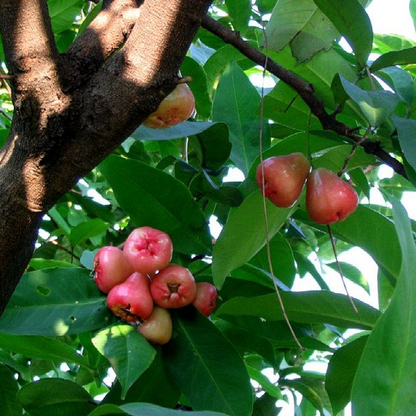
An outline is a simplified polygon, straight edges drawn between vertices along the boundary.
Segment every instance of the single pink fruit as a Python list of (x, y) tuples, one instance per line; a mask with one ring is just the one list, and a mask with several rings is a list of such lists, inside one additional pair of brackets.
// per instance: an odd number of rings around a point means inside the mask
[(264, 186), (263, 193), (273, 204), (279, 207), (289, 207), (293, 205), (299, 197), (311, 167), (309, 160), (301, 153), (294, 153), (287, 155), (271, 157), (263, 161), (263, 170), (261, 164), (257, 167), (256, 174), (256, 180), (260, 187), (263, 188), (263, 177), (262, 172), (264, 172)]
[(342, 221), (355, 211), (358, 205), (358, 196), (354, 188), (331, 171), (323, 168), (319, 168), (311, 172), (308, 178), (306, 189), (306, 209), (311, 220), (319, 224), (329, 224)]
[(153, 300), (150, 291), (150, 280), (146, 275), (136, 272), (134, 272), (127, 280), (111, 289), (107, 297), (107, 305), (115, 315), (129, 322), (133, 322), (145, 320), (149, 318), (153, 310)]
[(152, 280), (150, 290), (155, 303), (163, 308), (178, 308), (191, 304), (195, 298), (196, 294), (196, 284), (193, 276), (187, 268), (177, 265), (171, 265), (155, 275)]
[(169, 312), (165, 309), (158, 306), (155, 306), (151, 315), (147, 320), (141, 323), (138, 327), (138, 331), (150, 342), (163, 345), (170, 341), (172, 334), (172, 321)]
[(123, 251), (124, 255), (131, 266), (135, 271), (146, 274), (151, 274), (168, 266), (172, 257), (173, 247), (172, 242), (168, 234), (156, 229), (146, 226), (133, 230), (126, 240), (124, 246)]
[(186, 120), (191, 116), (195, 109), (195, 101), (194, 96), (190, 88), (185, 84), (178, 84), (174, 90), (162, 101), (157, 110), (148, 116), (142, 124), (146, 126), (155, 129), (161, 129), (170, 127), (180, 123)]
[(196, 297), (192, 303), (201, 313), (207, 317), (209, 317), (215, 308), (217, 300), (217, 291), (215, 287), (211, 284), (207, 282), (200, 282), (196, 284)]
[(94, 258), (94, 279), (97, 286), (102, 292), (107, 293), (115, 286), (125, 281), (134, 271), (124, 256), (123, 251), (116, 247), (110, 246), (103, 246), (96, 254)]

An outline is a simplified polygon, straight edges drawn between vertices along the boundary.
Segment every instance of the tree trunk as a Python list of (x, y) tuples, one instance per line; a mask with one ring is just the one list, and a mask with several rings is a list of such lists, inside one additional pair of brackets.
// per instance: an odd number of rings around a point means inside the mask
[(11, 81), (14, 115), (10, 137), (0, 152), (0, 285), (0, 316), (32, 256), (39, 225), (45, 213), (86, 174), (96, 166), (130, 135), (176, 85), (180, 65), (211, 1), (205, 0), (112, 0), (104, 1), (103, 9), (87, 29), (63, 55), (57, 53), (45, 0), (0, 0), (0, 27)]

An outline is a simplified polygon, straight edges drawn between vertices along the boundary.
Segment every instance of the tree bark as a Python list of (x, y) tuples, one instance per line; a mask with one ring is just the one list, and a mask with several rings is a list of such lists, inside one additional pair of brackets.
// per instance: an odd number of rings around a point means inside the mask
[(0, 316), (4, 310), (32, 255), (39, 226), (43, 216), (61, 196), (70, 190), (78, 180), (94, 168), (130, 135), (176, 85), (180, 65), (211, 2), (207, 0), (114, 0), (104, 1), (103, 9), (89, 27), (64, 54), (59, 55), (54, 40), (45, 0), (0, 0), (0, 26), (6, 58), (11, 80), (14, 115), (10, 137), (0, 152), (0, 289)]

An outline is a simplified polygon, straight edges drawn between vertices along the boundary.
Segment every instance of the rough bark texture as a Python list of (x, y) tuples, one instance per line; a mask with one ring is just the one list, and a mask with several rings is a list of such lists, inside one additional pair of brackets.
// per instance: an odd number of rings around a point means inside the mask
[(0, 0), (0, 26), (8, 68), (13, 77), (11, 81), (13, 102), (15, 107), (11, 133), (5, 146), (0, 151), (0, 288), (0, 316), (31, 258), (40, 222), (45, 212), (83, 176), (96, 166), (133, 132), (175, 86), (180, 65), (211, 1), (205, 0), (105, 0), (102, 11), (65, 54), (59, 56), (54, 41), (45, 0)]

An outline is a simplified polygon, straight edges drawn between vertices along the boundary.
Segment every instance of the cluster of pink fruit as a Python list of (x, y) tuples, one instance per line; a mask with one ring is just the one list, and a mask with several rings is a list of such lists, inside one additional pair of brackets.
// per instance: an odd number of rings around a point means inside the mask
[(273, 204), (279, 207), (290, 207), (297, 201), (306, 181), (306, 209), (310, 218), (318, 224), (331, 224), (345, 219), (356, 210), (358, 203), (358, 196), (353, 187), (331, 171), (321, 167), (310, 172), (311, 165), (308, 159), (300, 152), (287, 155), (270, 157), (257, 167), (256, 179), (264, 194)]
[(217, 293), (215, 286), (206, 282), (196, 283), (194, 277), (188, 269), (179, 265), (171, 264), (173, 245), (169, 235), (159, 230), (147, 226), (134, 229), (126, 240), (123, 249), (111, 246), (102, 247), (96, 254), (94, 260), (94, 279), (96, 284), (101, 291), (108, 294), (107, 299), (107, 305), (115, 315), (130, 323), (138, 325), (138, 331), (150, 342), (164, 344), (170, 340), (172, 333), (172, 322), (168, 309), (179, 308), (192, 304), (204, 315), (209, 317), (216, 305)]

